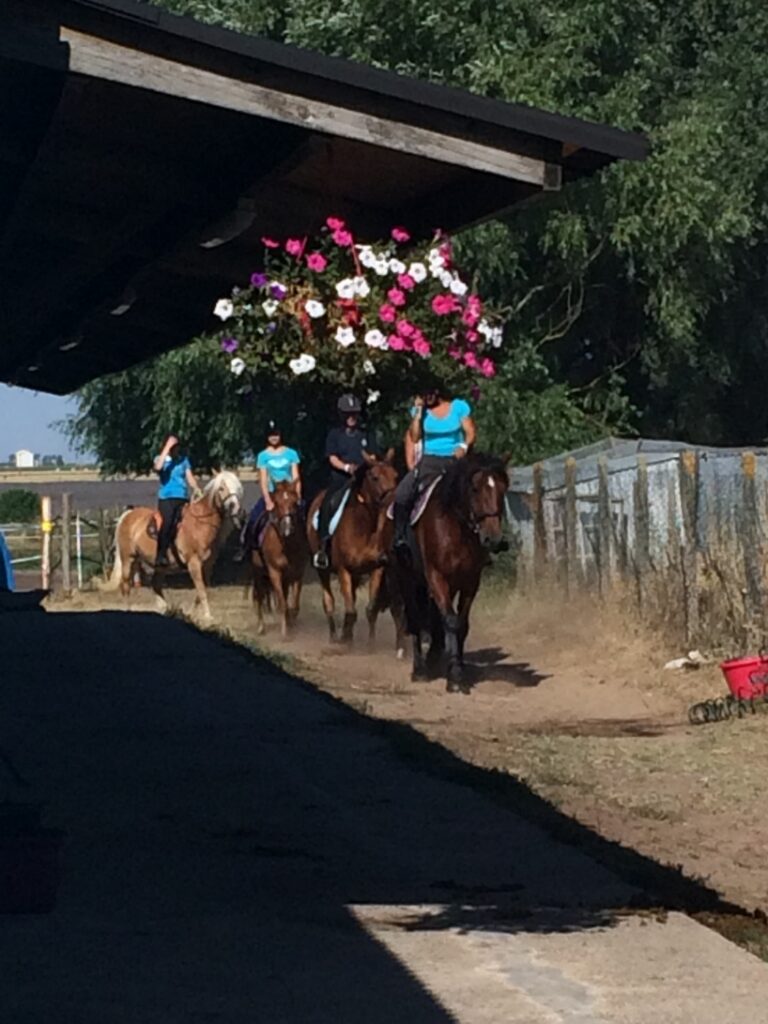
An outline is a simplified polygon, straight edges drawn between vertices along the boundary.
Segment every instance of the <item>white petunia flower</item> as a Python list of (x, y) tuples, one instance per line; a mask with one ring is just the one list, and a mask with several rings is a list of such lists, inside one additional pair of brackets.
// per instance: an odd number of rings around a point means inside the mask
[(379, 276), (386, 276), (390, 272), (388, 259), (386, 257), (382, 259), (377, 259), (373, 266), (374, 272)]
[(500, 348), (503, 343), (503, 328), (499, 326), (493, 328), (490, 337), (491, 344), (495, 348)]
[(348, 300), (354, 298), (357, 293), (355, 281), (359, 279), (346, 278), (338, 282), (336, 286), (337, 295), (342, 299)]
[(310, 299), (306, 301), (304, 307), (308, 315), (313, 318), (318, 318), (323, 316), (326, 311), (324, 305), (319, 301)]
[(213, 311), (214, 315), (223, 321), (229, 319), (234, 313), (234, 306), (231, 300), (226, 298), (222, 298), (217, 301)]
[(454, 275), (449, 287), (452, 294), (459, 296), (463, 296), (468, 292), (468, 287), (466, 283), (462, 281), (458, 275)]
[(359, 258), (361, 265), (367, 268), (371, 268), (376, 262), (376, 257), (371, 246), (367, 245), (358, 245)]
[(239, 357), (236, 357), (231, 360), (230, 367), (231, 372), (235, 375), (238, 376), (244, 372), (246, 365), (243, 359)]
[(369, 404), (375, 404), (379, 400), (381, 396), (381, 392), (377, 390), (368, 390), (366, 402)]
[(424, 264), (420, 262), (414, 262), (410, 264), (407, 272), (412, 279), (417, 283), (423, 282), (427, 276), (427, 270)]
[(279, 307), (279, 303), (273, 299), (268, 299), (261, 304), (265, 314), (269, 317), (273, 316)]
[(353, 328), (339, 326), (335, 333), (335, 339), (340, 346), (347, 347), (355, 343), (355, 334)]
[(438, 276), (442, 286), (448, 290), (453, 282), (453, 276), (449, 271), (445, 270), (440, 271)]
[(400, 260), (394, 258), (389, 260), (389, 264), (388, 264), (390, 272), (394, 274), (404, 274), (406, 271), (406, 265)]
[(294, 375), (300, 375), (304, 373), (310, 372), (316, 367), (316, 361), (315, 357), (307, 353), (302, 353), (299, 357), (292, 360), (288, 363)]
[(364, 277), (358, 276), (353, 279), (353, 296), (349, 296), (352, 297), (357, 296), (363, 298), (367, 297), (370, 293), (370, 287)]
[(493, 329), (489, 323), (485, 319), (481, 319), (477, 326), (478, 333), (481, 333), (488, 341), (492, 337)]
[(429, 263), (437, 266), (442, 269), (445, 264), (445, 260), (438, 248), (434, 248), (429, 251), (428, 256)]
[(379, 329), (372, 329), (367, 331), (364, 337), (365, 344), (372, 348), (382, 349), (387, 347), (387, 341), (385, 336)]
[(371, 360), (365, 360), (363, 363), (363, 369), (366, 373), (370, 375), (375, 374), (376, 370), (374, 365)]
[(287, 291), (286, 286), (282, 283), (278, 281), (274, 280), (269, 280), (268, 284), (270, 288), (274, 288), (282, 290), (283, 292)]

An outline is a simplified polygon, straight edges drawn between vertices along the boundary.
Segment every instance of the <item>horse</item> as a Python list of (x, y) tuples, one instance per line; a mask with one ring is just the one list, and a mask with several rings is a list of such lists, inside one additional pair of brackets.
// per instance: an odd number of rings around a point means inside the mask
[[(169, 551), (170, 571), (186, 569), (192, 579), (196, 593), (195, 606), (201, 608), (203, 622), (212, 621), (206, 588), (206, 579), (216, 548), (216, 542), (226, 521), (241, 522), (243, 513), (243, 485), (233, 472), (224, 471), (216, 474), (206, 485), (202, 497), (183, 508), (175, 539)], [(150, 531), (156, 523), (156, 510), (146, 507), (135, 507), (124, 512), (117, 521), (115, 532), (115, 560), (110, 580), (100, 588), (106, 590), (120, 590), (125, 597), (130, 593), (132, 576), (141, 565), (151, 569), (156, 559), (157, 539)], [(162, 611), (168, 608), (163, 592), (164, 571), (155, 570), (152, 577), (152, 587)]]
[[(490, 562), (489, 554), (504, 548), (503, 529), (504, 500), (509, 485), (506, 467), (509, 460), (479, 453), (472, 453), (453, 463), (438, 483), (423, 513), (413, 527), (413, 556), (410, 561), (397, 559), (394, 567), (401, 598), (404, 606), (407, 629), (413, 639), (412, 681), (429, 679), (441, 660), (444, 649), (448, 657), (446, 680), (448, 692), (469, 692), (464, 677), (464, 647), (469, 628), (470, 611), (479, 588), (483, 568)], [(425, 661), (422, 646), (425, 633), (430, 636), (430, 647)]]
[(257, 633), (261, 636), (265, 631), (263, 609), (273, 594), (281, 617), (281, 635), (286, 639), (298, 616), (302, 584), (309, 553), (306, 535), (301, 518), (301, 501), (294, 482), (279, 482), (272, 493), (274, 508), (268, 515), (268, 521), (261, 544), (250, 549), (253, 572), (253, 595), (257, 613)]
[[(336, 641), (335, 601), (331, 585), (331, 572), (337, 573), (345, 608), (341, 637), (341, 643), (352, 643), (356, 617), (356, 592), (363, 577), (369, 575), (369, 598), (366, 613), (369, 629), (369, 643), (374, 644), (377, 618), (385, 603), (383, 586), (387, 553), (392, 541), (393, 526), (385, 514), (393, 499), (397, 480), (397, 472), (393, 465), (394, 450), (390, 449), (382, 459), (366, 454), (363, 463), (356, 471), (352, 480), (350, 494), (338, 525), (331, 539), (329, 569), (317, 569), (323, 592), (323, 605), (328, 623), (331, 643)], [(311, 504), (307, 527), (307, 537), (312, 555), (319, 549), (319, 538), (313, 522), (327, 492), (321, 491)]]

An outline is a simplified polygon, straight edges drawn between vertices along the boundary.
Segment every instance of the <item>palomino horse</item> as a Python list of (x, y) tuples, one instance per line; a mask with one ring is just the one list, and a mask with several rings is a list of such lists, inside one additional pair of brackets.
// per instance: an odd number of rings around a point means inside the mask
[[(330, 568), (318, 571), (323, 593), (323, 604), (328, 622), (331, 642), (336, 641), (335, 601), (331, 586), (331, 573), (336, 571), (345, 607), (341, 639), (343, 643), (351, 643), (356, 619), (356, 592), (363, 576), (369, 575), (369, 601), (366, 611), (369, 627), (369, 642), (375, 639), (376, 620), (382, 605), (381, 597), (385, 558), (392, 539), (392, 524), (387, 518), (387, 509), (393, 498), (398, 475), (393, 465), (394, 452), (391, 448), (382, 460), (368, 455), (355, 474), (347, 503), (330, 543)], [(310, 549), (313, 554), (318, 550), (319, 540), (313, 521), (326, 492), (320, 492), (313, 501), (308, 516), (307, 533)]]
[[(483, 567), (489, 563), (488, 553), (502, 549), (504, 500), (508, 487), (506, 460), (473, 453), (453, 463), (437, 486), (424, 512), (413, 528), (416, 557), (412, 566), (399, 561), (395, 568), (399, 591), (404, 604), (407, 628), (413, 639), (413, 680), (429, 679), (429, 670), (436, 668), (445, 649), (448, 657), (447, 690), (468, 692), (464, 680), (464, 645), (468, 633), (470, 609), (478, 590)], [(429, 634), (431, 642), (426, 662), (422, 650), (423, 634)]]
[(301, 515), (301, 503), (294, 482), (280, 482), (272, 493), (274, 508), (269, 514), (261, 545), (252, 549), (251, 554), (253, 569), (253, 594), (257, 612), (257, 631), (261, 636), (265, 631), (263, 610), (273, 594), (281, 619), (281, 630), (283, 638), (287, 637), (298, 616), (301, 590), (309, 552)]
[[(203, 621), (212, 621), (206, 590), (206, 579), (208, 567), (216, 550), (216, 542), (226, 520), (240, 521), (243, 513), (243, 487), (238, 477), (232, 472), (224, 471), (215, 475), (206, 486), (202, 497), (184, 507), (174, 543), (169, 551), (170, 571), (184, 569), (189, 573), (196, 591), (195, 606), (201, 608)], [(156, 537), (151, 535), (150, 528), (155, 521), (155, 510), (145, 507), (138, 507), (125, 511), (117, 522), (115, 534), (115, 561), (110, 580), (101, 589), (114, 590), (119, 587), (124, 596), (130, 592), (132, 576), (139, 566), (152, 567), (155, 561), (157, 544)], [(152, 586), (162, 610), (167, 608), (162, 587), (163, 570), (153, 572)]]

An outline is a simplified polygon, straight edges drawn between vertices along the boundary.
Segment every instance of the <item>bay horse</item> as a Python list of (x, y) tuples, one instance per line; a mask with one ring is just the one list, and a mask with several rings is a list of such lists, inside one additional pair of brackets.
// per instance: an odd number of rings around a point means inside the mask
[(303, 579), (309, 555), (309, 550), (301, 514), (301, 500), (294, 482), (279, 482), (271, 495), (275, 508), (269, 513), (261, 544), (250, 549), (253, 572), (253, 593), (257, 614), (257, 633), (261, 636), (265, 631), (263, 607), (274, 596), (281, 619), (282, 638), (286, 639), (298, 616)]
[[(413, 527), (414, 557), (409, 565), (398, 559), (394, 569), (405, 612), (407, 628), (413, 639), (413, 681), (428, 679), (446, 651), (448, 659), (446, 678), (448, 692), (469, 692), (464, 680), (464, 647), (469, 628), (470, 610), (479, 588), (483, 568), (489, 563), (489, 553), (504, 548), (503, 530), (504, 500), (509, 485), (505, 459), (479, 453), (472, 453), (451, 464), (437, 485), (424, 512)], [(422, 648), (425, 634), (429, 635), (430, 645), (426, 660)]]
[[(168, 570), (153, 571), (152, 587), (162, 611), (168, 608), (163, 592), (163, 579), (166, 572), (187, 570), (196, 590), (195, 606), (201, 608), (203, 621), (208, 622), (212, 620), (206, 587), (206, 581), (223, 527), (227, 521), (239, 523), (243, 514), (243, 486), (237, 475), (227, 470), (218, 473), (208, 482), (200, 499), (191, 502), (183, 508), (175, 539), (168, 552), (170, 563)], [(100, 586), (101, 590), (120, 590), (125, 597), (130, 593), (132, 577), (141, 565), (150, 570), (154, 565), (157, 547), (156, 526), (156, 511), (148, 507), (135, 507), (124, 512), (117, 521), (115, 532), (115, 559), (110, 581)], [(154, 524), (156, 533), (150, 532)]]
[[(378, 614), (382, 609), (383, 586), (386, 556), (392, 542), (393, 526), (386, 513), (393, 499), (398, 477), (393, 462), (395, 449), (390, 449), (382, 459), (366, 454), (364, 462), (355, 473), (346, 505), (330, 543), (328, 569), (317, 569), (323, 593), (323, 605), (328, 623), (331, 643), (336, 641), (335, 601), (331, 585), (332, 572), (337, 574), (345, 608), (341, 637), (341, 643), (352, 643), (356, 617), (356, 592), (364, 576), (369, 576), (369, 597), (366, 613), (369, 629), (369, 643), (374, 641)], [(312, 522), (326, 494), (323, 490), (315, 498), (310, 507), (307, 525), (307, 536), (311, 554), (319, 549), (319, 537)]]

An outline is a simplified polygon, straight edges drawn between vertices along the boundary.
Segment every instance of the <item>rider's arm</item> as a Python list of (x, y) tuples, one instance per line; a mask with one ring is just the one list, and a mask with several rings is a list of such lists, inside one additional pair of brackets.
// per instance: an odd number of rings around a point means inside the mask
[(476, 438), (476, 429), (472, 416), (467, 416), (462, 418), (461, 425), (464, 437), (464, 441), (459, 446), (453, 454), (457, 457), (461, 457), (466, 454), (471, 449), (475, 442)]
[(415, 443), (422, 441), (423, 428), (422, 424), (423, 418), (423, 397), (417, 396), (414, 400), (412, 409), (413, 413), (412, 419), (409, 428), (409, 433), (412, 441)]
[(191, 468), (187, 468), (185, 474), (185, 478), (188, 484), (193, 491), (193, 492), (197, 493), (201, 491), (200, 485)]
[(177, 443), (177, 439), (171, 434), (166, 440), (160, 453), (155, 458), (153, 461), (153, 466), (156, 472), (161, 472), (173, 446)]
[(329, 463), (333, 468), (351, 475), (355, 469), (354, 465), (350, 463), (346, 463), (336, 455), (329, 455)]
[(416, 464), (416, 450), (415, 443), (411, 436), (410, 426), (404, 437), (404, 455), (407, 469), (410, 471), (414, 469)]
[(300, 469), (298, 462), (294, 462), (291, 467), (292, 479), (298, 496), (301, 500), (302, 494), (302, 485)]
[(259, 480), (261, 493), (268, 511), (272, 510), (274, 505), (269, 488), (269, 476), (268, 469), (264, 466), (259, 466)]

